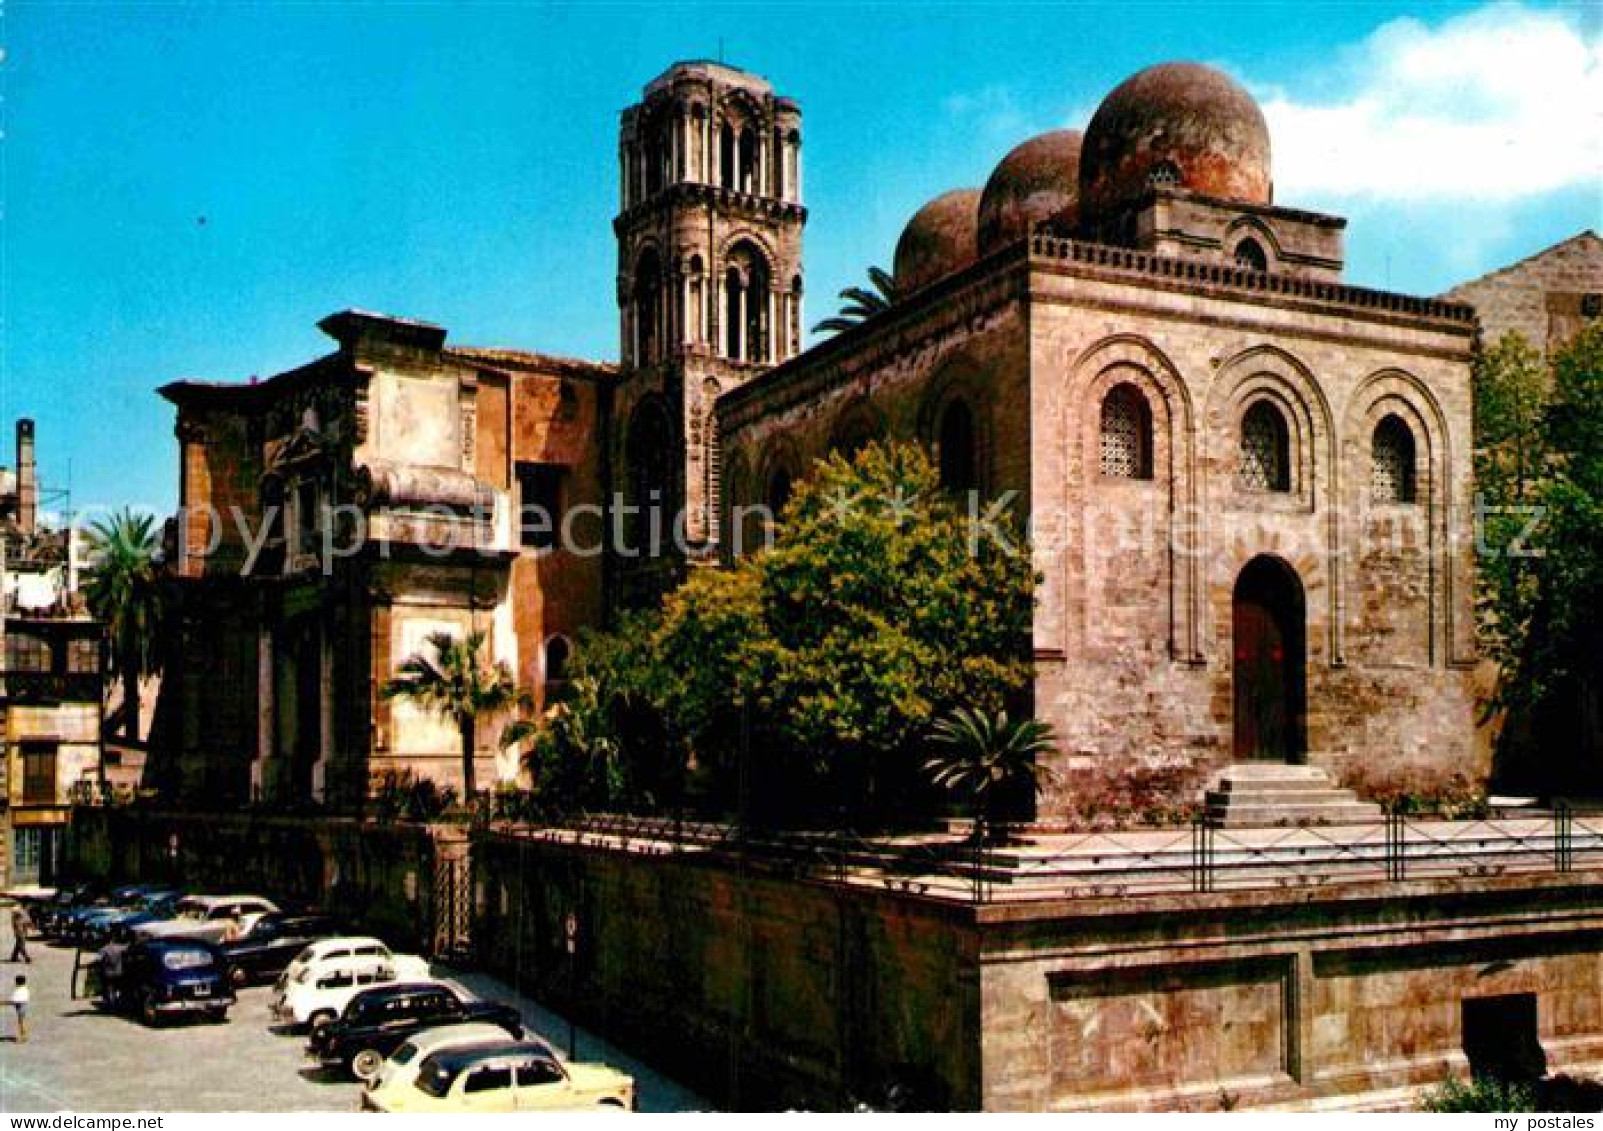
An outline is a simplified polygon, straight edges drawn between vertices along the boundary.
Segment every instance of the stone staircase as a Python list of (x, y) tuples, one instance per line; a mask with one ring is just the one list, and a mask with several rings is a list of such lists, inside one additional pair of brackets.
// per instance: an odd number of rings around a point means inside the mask
[(1262, 827), (1356, 823), (1382, 820), (1382, 810), (1375, 804), (1361, 801), (1353, 791), (1337, 787), (1324, 770), (1314, 766), (1264, 762), (1249, 762), (1230, 765), (1221, 772), (1204, 795), (1207, 816), (1221, 827)]

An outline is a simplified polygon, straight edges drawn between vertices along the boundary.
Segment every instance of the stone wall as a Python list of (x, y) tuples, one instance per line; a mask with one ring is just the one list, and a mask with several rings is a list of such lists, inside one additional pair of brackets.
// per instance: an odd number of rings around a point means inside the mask
[(67, 843), (66, 874), (78, 878), (124, 881), (172, 881), (192, 890), (259, 894), (322, 908), (358, 928), (375, 933), (397, 948), (433, 951), (443, 913), (438, 879), (442, 861), (461, 857), (467, 846), (461, 830), (397, 824), (389, 825), (345, 819), (229, 814), (182, 814), (111, 808), (75, 809)]
[[(976, 941), (965, 908), (859, 889), (843, 890), (686, 858), (600, 851), (496, 835), (475, 842), (476, 950), (483, 962), (510, 984), (570, 1008), (582, 1021), (641, 1051), (662, 1067), (738, 1110), (774, 1110), (796, 1105), (836, 1109), (854, 1100), (877, 1103), (893, 1081), (911, 1089), (928, 1104), (973, 1110), (980, 1102)], [(564, 920), (572, 913), (578, 931), (571, 974), (564, 948)]]
[(1549, 352), (1575, 335), (1586, 317), (1598, 317), (1603, 296), (1603, 238), (1589, 230), (1508, 266), (1455, 287), (1444, 296), (1475, 307), (1484, 341), (1491, 344), (1510, 332), (1518, 332), (1539, 350)]
[[(1300, 1109), (1349, 1106), (1409, 1107), (1413, 1089), (1466, 1073), (1465, 1005), (1534, 994), (1536, 1029), (1550, 1071), (1596, 1075), (1603, 1056), (1603, 915), (1597, 911), (1601, 877), (1594, 875), (1469, 880), (1295, 892), (1283, 891), (987, 908), (981, 911), (985, 1103), (987, 1110), (1136, 1110), (1284, 1105)], [(1507, 1024), (1504, 1037), (1515, 1042), (1517, 1025)]]
[[(515, 989), (546, 1000), (735, 1110), (883, 1105), (893, 1084), (913, 1106), (992, 1111), (1412, 1107), (1418, 1089), (1469, 1070), (1466, 1042), (1472, 1012), (1493, 1017), (1493, 1043), (1540, 1042), (1549, 1073), (1603, 1074), (1603, 872), (1299, 887), (1203, 894), (969, 904), (859, 882), (843, 886), (799, 878), (724, 855), (561, 843), (501, 832), (473, 839), (471, 883), (459, 888), (480, 962)], [(431, 950), (444, 907), (438, 869), (469, 847), (457, 829), (369, 825), (343, 820), (79, 810), (71, 830), (69, 865), (80, 876), (179, 880), (197, 888), (256, 890), (318, 903), (398, 945)]]

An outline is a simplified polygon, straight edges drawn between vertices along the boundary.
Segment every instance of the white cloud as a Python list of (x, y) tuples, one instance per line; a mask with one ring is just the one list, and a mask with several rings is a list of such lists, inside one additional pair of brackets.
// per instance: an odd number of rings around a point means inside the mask
[(1277, 199), (1339, 198), (1506, 201), (1576, 185), (1603, 184), (1603, 35), (1579, 29), (1562, 14), (1497, 3), (1431, 27), (1411, 17), (1388, 22), (1341, 58), (1332, 88), (1341, 92), (1322, 101), (1300, 101), (1298, 90), (1258, 90), (1272, 136)]

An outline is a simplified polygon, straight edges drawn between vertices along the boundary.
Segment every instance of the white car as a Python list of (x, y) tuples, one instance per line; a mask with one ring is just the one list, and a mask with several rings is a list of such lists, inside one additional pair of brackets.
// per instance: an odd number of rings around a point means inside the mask
[(289, 985), (305, 967), (355, 958), (377, 958), (386, 961), (400, 977), (406, 980), (429, 980), (431, 973), (428, 961), (420, 956), (393, 953), (379, 938), (352, 936), (321, 939), (308, 944), (286, 968), (278, 980), (276, 988), (281, 989)]
[(245, 895), (189, 896), (177, 901), (175, 918), (139, 924), (132, 930), (135, 938), (188, 938), (214, 943), (227, 941), (230, 936), (239, 937), (248, 931), (262, 915), (280, 910), (274, 903), (262, 897)]
[(315, 1028), (333, 1021), (341, 1014), (352, 997), (364, 990), (402, 980), (387, 959), (368, 957), (348, 957), (304, 966), (284, 985), (275, 989), (269, 1008), (272, 1015), (280, 1022), (294, 1026)]
[(410, 1086), (415, 1080), (422, 1062), (435, 1052), (469, 1047), (506, 1044), (508, 1036), (506, 1029), (498, 1025), (476, 1022), (469, 1022), (426, 1029), (407, 1040), (383, 1063), (378, 1072), (366, 1085), (369, 1091), (381, 1088), (400, 1088)]

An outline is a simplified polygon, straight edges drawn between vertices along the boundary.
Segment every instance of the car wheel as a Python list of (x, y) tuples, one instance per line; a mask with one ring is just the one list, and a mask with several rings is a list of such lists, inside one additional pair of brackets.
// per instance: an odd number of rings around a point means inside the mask
[(363, 1049), (352, 1058), (350, 1066), (352, 1074), (358, 1079), (365, 1083), (374, 1079), (378, 1074), (384, 1062), (385, 1058), (382, 1053), (373, 1049)]
[(309, 1027), (313, 1033), (323, 1030), (336, 1019), (336, 1015), (331, 1011), (324, 1010), (314, 1013), (309, 1019)]
[(226, 1022), (227, 1018), (227, 1012), (226, 1008), (220, 1008), (209, 1011), (206, 1016), (208, 1021), (213, 1024), (220, 1024)]
[(242, 967), (235, 965), (230, 968), (229, 975), (232, 985), (236, 988), (240, 988), (245, 986), (248, 980), (246, 972)]

